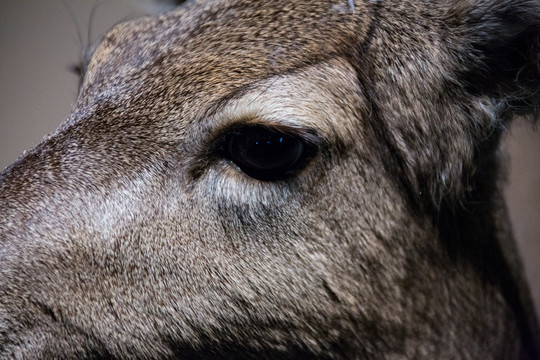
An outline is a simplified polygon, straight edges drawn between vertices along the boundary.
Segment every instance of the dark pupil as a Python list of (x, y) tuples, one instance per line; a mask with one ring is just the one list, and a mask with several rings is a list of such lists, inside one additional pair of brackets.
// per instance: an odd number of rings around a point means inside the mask
[(260, 180), (276, 180), (290, 175), (292, 171), (304, 152), (304, 145), (302, 141), (296, 137), (275, 131), (259, 126), (250, 126), (241, 129), (230, 137), (228, 143), (228, 152), (231, 159), (240, 169), (250, 176)]

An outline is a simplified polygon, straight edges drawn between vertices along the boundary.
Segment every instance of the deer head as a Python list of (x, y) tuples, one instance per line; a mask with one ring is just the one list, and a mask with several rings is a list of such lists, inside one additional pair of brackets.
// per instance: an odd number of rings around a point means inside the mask
[(175, 11), (124, 23), (109, 31), (91, 58), (73, 114), (52, 134), (2, 173), (0, 180), (0, 355), (7, 358), (122, 358), (349, 359), (396, 358), (533, 359), (539, 355), (535, 320), (515, 256), (500, 190), (498, 148), (500, 136), (515, 113), (534, 118), (540, 104), (540, 3), (536, 1), (283, 1), (193, 1)]

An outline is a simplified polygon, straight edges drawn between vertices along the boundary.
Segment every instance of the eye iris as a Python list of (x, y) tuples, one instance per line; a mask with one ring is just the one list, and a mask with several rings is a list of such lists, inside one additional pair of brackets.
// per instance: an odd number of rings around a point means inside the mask
[(228, 151), (230, 159), (245, 173), (259, 180), (273, 180), (286, 177), (302, 157), (305, 147), (303, 141), (296, 137), (275, 131), (259, 126), (245, 127), (230, 137), (228, 143)]

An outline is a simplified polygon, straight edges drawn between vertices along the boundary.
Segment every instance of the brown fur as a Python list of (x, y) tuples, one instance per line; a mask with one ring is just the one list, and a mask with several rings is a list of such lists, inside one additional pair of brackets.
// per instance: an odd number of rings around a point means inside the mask
[[(0, 354), (2, 358), (47, 359), (174, 358), (297, 359), (534, 359), (539, 357), (536, 321), (516, 257), (500, 190), (499, 139), (513, 114), (534, 116), (540, 105), (540, 3), (535, 0), (381, 1), (221, 0), (192, 2), (174, 12), (117, 25), (105, 38), (91, 59), (75, 110), (57, 131), (0, 175)], [(318, 153), (295, 177), (274, 181), (259, 181), (250, 177), (214, 150), (225, 131), (239, 124), (263, 124), (317, 136)]]

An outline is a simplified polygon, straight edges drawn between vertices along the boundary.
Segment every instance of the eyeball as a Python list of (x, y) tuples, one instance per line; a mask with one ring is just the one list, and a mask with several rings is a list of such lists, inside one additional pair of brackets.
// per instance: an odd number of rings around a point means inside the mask
[(225, 155), (242, 171), (249, 176), (262, 181), (268, 181), (284, 179), (294, 175), (306, 165), (308, 158), (314, 153), (314, 145), (306, 141), (300, 136), (289, 133), (282, 132), (276, 129), (258, 125), (253, 125), (249, 126), (243, 126), (227, 136), (224, 146), (225, 150)]

